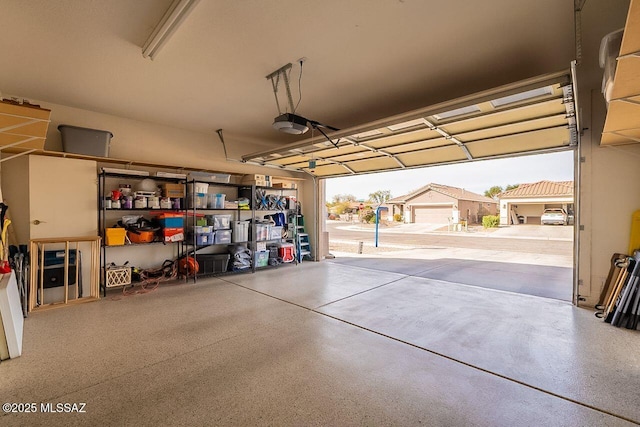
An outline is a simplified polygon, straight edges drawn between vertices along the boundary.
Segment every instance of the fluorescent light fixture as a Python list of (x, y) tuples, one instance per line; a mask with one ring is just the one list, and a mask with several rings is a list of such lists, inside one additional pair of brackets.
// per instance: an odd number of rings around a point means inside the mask
[(441, 113), (432, 116), (438, 120), (442, 120), (459, 116), (473, 113), (482, 111), (477, 105), (471, 105), (469, 106), (460, 108)]
[(553, 90), (551, 86), (547, 86), (545, 87), (539, 88), (508, 96), (504, 97), (491, 101), (492, 106), (495, 108), (527, 100), (533, 98), (552, 94)]
[(154, 29), (149, 38), (145, 43), (142, 49), (143, 57), (154, 59), (162, 47), (167, 41), (198, 2), (200, 0), (174, 0), (158, 24)]

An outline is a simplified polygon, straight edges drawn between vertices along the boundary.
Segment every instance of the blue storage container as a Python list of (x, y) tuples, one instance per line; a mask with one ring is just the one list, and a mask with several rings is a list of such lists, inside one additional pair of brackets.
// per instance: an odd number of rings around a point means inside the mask
[(166, 228), (182, 228), (184, 223), (184, 218), (182, 217), (166, 217), (164, 218), (160, 218), (160, 223), (161, 227)]
[(210, 245), (214, 243), (214, 234), (213, 232), (211, 233), (196, 233), (196, 244), (199, 245)]

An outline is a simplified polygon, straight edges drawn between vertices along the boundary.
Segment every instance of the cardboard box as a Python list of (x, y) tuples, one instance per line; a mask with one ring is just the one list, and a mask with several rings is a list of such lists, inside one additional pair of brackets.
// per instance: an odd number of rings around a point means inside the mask
[(176, 198), (183, 198), (185, 193), (183, 184), (166, 183), (162, 185), (162, 193), (163, 197)]
[(267, 175), (254, 174), (252, 175), (244, 175), (242, 179), (242, 184), (253, 185), (267, 187), (271, 187), (271, 177)]
[(296, 189), (296, 184), (291, 182), (285, 182), (281, 183), (274, 183), (272, 184), (272, 188), (287, 189)]
[(260, 187), (270, 187), (269, 183), (268, 182), (263, 180), (263, 181), (250, 180), (248, 181), (243, 181), (242, 184), (247, 185), (254, 185)]
[(184, 228), (165, 228), (161, 231), (163, 238), (164, 242), (176, 242), (184, 240)]

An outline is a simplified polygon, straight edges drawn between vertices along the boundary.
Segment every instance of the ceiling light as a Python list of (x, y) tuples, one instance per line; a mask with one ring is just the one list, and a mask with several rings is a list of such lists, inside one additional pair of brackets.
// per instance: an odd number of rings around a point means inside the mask
[(497, 100), (490, 101), (494, 108), (522, 101), (541, 96), (547, 95), (551, 95), (553, 91), (552, 87), (547, 86), (545, 87), (539, 88), (508, 96), (496, 99)]
[(480, 112), (480, 108), (476, 105), (472, 105), (460, 108), (441, 113), (432, 116), (438, 120), (441, 120), (471, 113)]
[(174, 0), (158, 24), (154, 29), (149, 38), (145, 43), (142, 49), (143, 57), (154, 59), (161, 48), (167, 41), (173, 33), (180, 25), (199, 0)]
[(289, 113), (285, 113), (275, 118), (274, 121), (273, 126), (275, 129), (285, 133), (294, 134), (303, 134), (309, 130), (307, 123), (307, 119), (297, 115)]
[(419, 126), (424, 126), (424, 121), (421, 119), (417, 119), (413, 120), (388, 126), (387, 127), (389, 130), (394, 131), (400, 130), (412, 127)]

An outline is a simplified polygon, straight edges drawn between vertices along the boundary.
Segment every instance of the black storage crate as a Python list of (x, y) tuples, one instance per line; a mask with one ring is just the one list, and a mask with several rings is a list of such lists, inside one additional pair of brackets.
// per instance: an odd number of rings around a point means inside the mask
[(225, 273), (227, 270), (230, 258), (230, 254), (197, 254), (196, 257), (199, 267), (199, 274)]
[[(64, 274), (65, 250), (49, 250), (44, 252), (43, 289), (52, 288), (64, 285)], [(75, 284), (76, 280), (76, 273), (77, 263), (76, 250), (69, 250), (68, 253), (69, 260), (68, 273), (68, 285), (70, 286)]]

